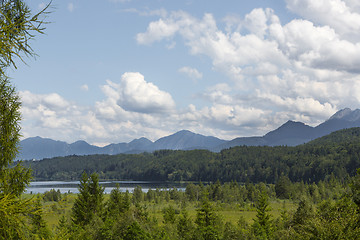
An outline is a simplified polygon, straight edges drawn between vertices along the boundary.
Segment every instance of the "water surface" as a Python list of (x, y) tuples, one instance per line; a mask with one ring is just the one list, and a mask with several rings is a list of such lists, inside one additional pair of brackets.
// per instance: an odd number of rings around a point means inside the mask
[[(115, 188), (118, 183), (121, 191), (123, 192), (127, 191), (132, 192), (136, 186), (140, 186), (145, 193), (150, 189), (167, 189), (176, 188), (181, 191), (184, 191), (186, 187), (186, 183), (166, 182), (142, 181), (103, 181), (98, 183), (105, 188), (104, 193), (109, 193)], [(26, 193), (33, 193), (31, 194), (43, 193), (52, 189), (58, 190), (62, 193), (79, 193), (78, 186), (80, 182), (78, 181), (37, 181), (35, 182), (31, 182), (29, 186), (26, 189)]]

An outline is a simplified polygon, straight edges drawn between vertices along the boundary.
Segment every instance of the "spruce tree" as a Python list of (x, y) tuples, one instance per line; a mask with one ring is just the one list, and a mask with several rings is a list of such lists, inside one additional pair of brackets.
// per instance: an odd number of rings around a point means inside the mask
[(268, 212), (270, 211), (270, 209), (268, 201), (268, 197), (266, 193), (262, 192), (257, 202), (256, 210), (257, 212), (256, 217), (252, 226), (255, 234), (256, 235), (258, 239), (271, 239), (272, 237), (273, 229), (272, 225), (271, 216)]
[(73, 223), (82, 227), (90, 223), (94, 216), (100, 215), (103, 209), (103, 197), (104, 187), (100, 186), (98, 176), (96, 173), (91, 174), (90, 177), (84, 172), (80, 181), (79, 189), (79, 193), (77, 198), (74, 203), (72, 210), (72, 214), (71, 218)]
[(216, 215), (215, 210), (214, 208), (210, 203), (206, 196), (205, 196), (200, 208), (197, 210), (197, 214), (195, 222), (197, 224), (198, 228), (198, 232), (203, 239), (209, 240), (220, 239), (220, 234), (221, 220), (217, 214)]

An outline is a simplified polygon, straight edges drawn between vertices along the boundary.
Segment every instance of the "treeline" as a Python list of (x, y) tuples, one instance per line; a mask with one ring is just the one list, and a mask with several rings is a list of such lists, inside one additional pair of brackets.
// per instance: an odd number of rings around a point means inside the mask
[[(167, 190), (150, 190), (146, 193), (142, 191), (141, 187), (136, 187), (132, 193), (122, 192), (116, 187), (105, 199), (104, 190), (99, 184), (97, 174), (88, 175), (84, 174), (81, 179), (79, 188), (80, 192), (73, 203), (70, 211), (66, 214), (57, 208), (53, 208), (62, 216), (56, 226), (51, 230), (45, 225), (39, 228), (42, 232), (38, 236), (44, 239), (184, 239), (200, 240), (233, 239), (357, 239), (360, 234), (360, 169), (358, 175), (350, 179), (348, 183), (344, 183), (333, 177), (327, 181), (318, 184), (292, 183), (284, 176), (276, 185), (260, 183), (256, 184), (249, 183), (241, 184), (234, 182), (222, 184), (218, 182), (207, 185), (200, 185), (189, 184), (184, 192), (175, 189)], [(241, 215), (236, 221), (230, 221), (219, 212), (230, 207), (231, 211), (256, 212), (250, 220)], [(277, 216), (272, 215), (270, 207), (276, 202), (280, 199), (292, 198), (292, 201), (282, 201), (284, 205)], [(43, 194), (44, 201), (64, 201), (59, 192), (51, 191)], [(150, 210), (160, 206), (160, 210), (155, 213)], [(284, 203), (291, 203), (294, 207), (290, 209)], [(289, 184), (284, 192), (285, 182)]]
[(232, 148), (216, 153), (205, 150), (179, 151), (171, 150), (161, 150), (150, 153), (135, 154), (74, 156), (60, 157), (33, 162), (29, 161), (24, 162), (25, 166), (31, 166), (35, 180), (78, 180), (84, 171), (88, 173), (98, 172), (100, 179), (114, 179), (121, 180), (126, 179), (141, 180), (178, 181), (213, 181), (229, 182), (231, 181), (260, 183), (258, 182), (275, 183), (282, 176), (286, 176), (293, 182), (318, 182), (333, 176), (344, 179), (355, 175), (356, 169), (360, 167), (360, 128), (352, 128), (339, 131), (306, 144), (294, 147), (288, 147), (284, 146), (274, 147), (261, 146), (257, 147), (242, 146)]

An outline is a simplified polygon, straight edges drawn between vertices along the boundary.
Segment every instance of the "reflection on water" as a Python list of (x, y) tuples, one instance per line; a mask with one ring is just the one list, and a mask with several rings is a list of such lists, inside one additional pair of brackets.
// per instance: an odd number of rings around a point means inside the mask
[[(99, 182), (101, 186), (105, 187), (104, 193), (110, 193), (112, 189), (116, 188), (116, 184), (119, 184), (120, 191), (124, 192), (127, 191), (132, 192), (136, 186), (140, 186), (145, 193), (150, 189), (170, 189), (175, 187), (180, 191), (185, 191), (186, 183), (166, 182), (139, 181), (107, 181), (105, 182)], [(79, 193), (78, 189), (79, 181), (39, 181), (37, 182), (31, 182), (27, 188), (25, 193), (33, 193), (31, 194), (43, 193), (52, 189), (58, 190), (62, 193)]]

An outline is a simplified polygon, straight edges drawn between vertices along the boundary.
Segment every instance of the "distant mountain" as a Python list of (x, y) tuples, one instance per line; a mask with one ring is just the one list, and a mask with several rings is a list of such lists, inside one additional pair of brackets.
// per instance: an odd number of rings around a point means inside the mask
[(186, 130), (182, 130), (172, 135), (165, 137), (161, 138), (153, 143), (152, 150), (166, 149), (179, 150), (205, 149), (209, 149), (213, 147), (217, 146), (226, 142), (225, 140), (217, 139), (219, 138), (209, 136), (205, 136), (191, 132)]
[(338, 130), (355, 127), (360, 127), (360, 109), (353, 110), (346, 108), (337, 112), (326, 121), (315, 127), (309, 126), (301, 122), (289, 121), (282, 125), (278, 128), (262, 136), (236, 138), (230, 141), (226, 141), (212, 136), (205, 136), (185, 130), (180, 131), (174, 134), (161, 138), (154, 142), (144, 138), (136, 139), (128, 143), (123, 143), (111, 144), (104, 147), (99, 147), (88, 144), (84, 141), (80, 141), (70, 144), (63, 142), (39, 137), (24, 139), (20, 144), (21, 149), (19, 159), (38, 159), (49, 158), (57, 156), (76, 155), (105, 154), (111, 154), (151, 152), (155, 150), (165, 149), (178, 150), (206, 149), (217, 152), (227, 148), (244, 145), (249, 146), (277, 146), (281, 145), (294, 146), (305, 143)]
[(207, 136), (196, 134), (186, 130), (182, 130), (172, 135), (158, 139), (157, 141), (153, 142), (146, 138), (136, 139), (128, 143), (109, 144), (109, 145), (102, 147), (93, 146), (81, 140), (71, 144), (64, 142), (38, 137), (25, 139), (20, 144), (21, 149), (19, 159), (23, 159), (27, 160), (32, 159), (38, 159), (49, 158), (57, 156), (78, 155), (105, 154), (109, 154), (111, 155), (123, 153), (132, 153), (151, 152), (155, 150), (165, 149), (180, 150), (203, 149), (208, 149), (217, 146), (226, 142), (225, 140), (222, 140), (215, 137)]
[(57, 141), (50, 139), (38, 137), (31, 137), (33, 138), (28, 138), (20, 142), (20, 154), (19, 158), (28, 160), (29, 159), (39, 159), (48, 158), (56, 156), (63, 156), (68, 155), (68, 146), (67, 142)]
[(150, 146), (154, 143), (148, 139), (143, 137), (144, 138), (136, 139), (134, 140), (129, 143), (125, 143), (111, 144), (106, 146), (102, 148), (102, 154), (109, 154), (114, 155), (112, 154), (127, 153), (134, 153), (143, 152), (150, 148)]
[(360, 127), (360, 109), (357, 109), (353, 111), (348, 108), (346, 108), (341, 110), (336, 113), (326, 121), (317, 126), (315, 130), (317, 136), (323, 136), (335, 131), (347, 128), (358, 127)]
[(279, 146), (281, 145), (294, 146), (302, 144), (331, 133), (338, 130), (355, 127), (360, 127), (360, 109), (353, 110), (346, 108), (337, 112), (326, 121), (315, 127), (312, 127), (300, 122), (289, 121), (272, 131), (263, 136), (255, 137), (247, 137), (237, 138), (211, 149), (214, 151), (219, 151), (231, 147), (244, 145), (249, 146)]

